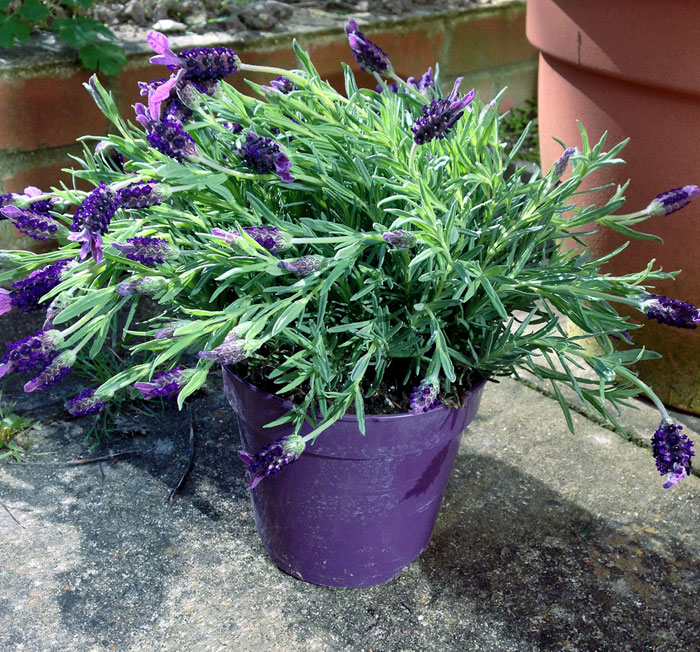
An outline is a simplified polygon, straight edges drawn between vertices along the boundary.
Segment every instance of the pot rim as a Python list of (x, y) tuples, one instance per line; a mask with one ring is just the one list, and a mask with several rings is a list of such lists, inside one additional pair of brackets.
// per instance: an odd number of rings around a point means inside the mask
[[(298, 406), (288, 400), (282, 398), (277, 395), (267, 392), (259, 388), (232, 371), (230, 367), (226, 365), (222, 365), (224, 371), (229, 374), (237, 381), (247, 387), (249, 391), (264, 397), (279, 404), (288, 411)], [(374, 414), (365, 414), (365, 420), (370, 419), (373, 421), (386, 421), (407, 418), (414, 418), (429, 414), (433, 414), (452, 409), (467, 409), (463, 404), (460, 408), (451, 408), (441, 403), (440, 405), (426, 412), (416, 414), (409, 412), (376, 415)], [(473, 394), (479, 391), (485, 386), (489, 379), (485, 377), (473, 386), (465, 391), (461, 396), (463, 403)], [(345, 414), (336, 421), (347, 422), (357, 422), (357, 414), (346, 414)]]

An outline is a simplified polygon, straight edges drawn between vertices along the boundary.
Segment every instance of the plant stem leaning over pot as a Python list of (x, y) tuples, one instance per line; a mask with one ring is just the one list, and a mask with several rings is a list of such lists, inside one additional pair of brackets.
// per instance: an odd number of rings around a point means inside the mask
[[(457, 405), (459, 395), (484, 379), (523, 371), (573, 388), (583, 401), (612, 421), (618, 404), (641, 392), (656, 398), (629, 367), (655, 354), (640, 348), (614, 349), (613, 338), (632, 340), (641, 324), (617, 315), (615, 303), (638, 307), (641, 316), (692, 329), (698, 321), (695, 307), (653, 294), (653, 281), (674, 276), (648, 266), (635, 273), (613, 278), (598, 271), (605, 260), (558, 248), (563, 237), (575, 237), (586, 247), (581, 225), (595, 223), (633, 237), (649, 237), (631, 228), (645, 219), (663, 219), (696, 197), (699, 188), (689, 184), (658, 197), (642, 212), (620, 216), (624, 187), (601, 207), (571, 208), (587, 176), (606, 165), (619, 164), (623, 143), (605, 149), (605, 139), (591, 145), (582, 126), (582, 150), (566, 149), (551, 170), (540, 176), (506, 172), (518, 149), (506, 150), (499, 130), (498, 99), (460, 93), (460, 78), (445, 98), (432, 68), (417, 82), (398, 78), (386, 54), (349, 21), (346, 31), (355, 59), (378, 78), (378, 90), (358, 89), (352, 71), (346, 66), (344, 95), (322, 80), (305, 51), (293, 43), (301, 68), (294, 70), (251, 66), (226, 47), (173, 52), (166, 37), (153, 31), (147, 39), (171, 77), (141, 83), (148, 105), (136, 104), (134, 120), (120, 116), (114, 100), (94, 76), (86, 86), (114, 127), (114, 135), (99, 140), (98, 156), (84, 143), (83, 168), (73, 173), (96, 186), (91, 193), (67, 189), (2, 196), (0, 212), (18, 227), (58, 238), (58, 250), (43, 254), (3, 254), (5, 280), (28, 274), (0, 297), (0, 311), (50, 309), (50, 328), (11, 344), (0, 365), (0, 374), (25, 371), (36, 375), (28, 386), (33, 392), (61, 379), (76, 358), (96, 356), (120, 314), (128, 312), (130, 326), (114, 334), (139, 360), (97, 386), (86, 389), (67, 404), (74, 414), (95, 413), (115, 395), (140, 391), (144, 398), (177, 399), (179, 406), (201, 386), (214, 365), (232, 365), (241, 378), (263, 377), (278, 395), (294, 397), (297, 405), (269, 426), (288, 424), (289, 434), (260, 450), (242, 453), (253, 484), (289, 466), (324, 430), (352, 409), (363, 433), (365, 403), (383, 395), (405, 412), (427, 413), (439, 405)], [(652, 449), (668, 487), (691, 472), (692, 446), (657, 401), (663, 419)], [(250, 84), (260, 97), (245, 96), (223, 80), (240, 71), (267, 72), (276, 78), (267, 85)], [(565, 318), (592, 335), (605, 353), (592, 358), (565, 332)], [(162, 314), (137, 328), (132, 322), (137, 300), (157, 302)], [(577, 372), (582, 360), (592, 364), (597, 381)]]

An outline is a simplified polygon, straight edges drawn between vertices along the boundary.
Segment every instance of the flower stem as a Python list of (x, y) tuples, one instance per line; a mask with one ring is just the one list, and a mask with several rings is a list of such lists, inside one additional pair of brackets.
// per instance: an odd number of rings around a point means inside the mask
[(633, 373), (624, 367), (618, 367), (614, 372), (631, 382), (641, 389), (644, 393), (652, 402), (659, 411), (663, 420), (671, 420), (671, 419), (666, 408), (650, 387), (642, 381)]

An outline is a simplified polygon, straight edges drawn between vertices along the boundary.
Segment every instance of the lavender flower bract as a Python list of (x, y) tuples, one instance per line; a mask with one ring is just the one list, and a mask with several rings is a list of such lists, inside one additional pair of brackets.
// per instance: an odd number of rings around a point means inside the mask
[(154, 180), (148, 181), (139, 181), (119, 190), (117, 193), (118, 200), (123, 208), (136, 209), (145, 208), (159, 204), (168, 197), (170, 193), (168, 188)]
[(653, 453), (659, 473), (667, 478), (662, 486), (667, 489), (675, 485), (690, 474), (692, 466), (691, 457), (695, 455), (692, 449), (693, 443), (686, 435), (681, 433), (682, 426), (667, 420), (663, 420), (651, 440)]
[(570, 148), (566, 148), (559, 158), (554, 163), (552, 174), (552, 181), (558, 182), (566, 171), (570, 157), (578, 152), (574, 146)]
[(90, 253), (96, 263), (100, 263), (103, 257), (101, 236), (107, 233), (111, 220), (119, 206), (119, 201), (114, 191), (102, 181), (92, 192), (83, 201), (76, 211), (70, 229), (76, 233), (69, 235), (68, 240), (82, 243), (80, 255), (81, 259), (87, 258)]
[(430, 104), (423, 107), (423, 113), (416, 121), (412, 128), (414, 140), (417, 144), (422, 145), (436, 138), (442, 139), (448, 134), (469, 104), (476, 97), (473, 89), (466, 95), (460, 98), (458, 96), (458, 88), (463, 78), (459, 77), (456, 81), (450, 94), (444, 99), (433, 99)]
[(693, 185), (686, 185), (686, 186), (669, 190), (656, 196), (647, 207), (647, 212), (651, 215), (668, 215), (684, 207), (700, 194), (700, 187)]
[(653, 294), (646, 294), (640, 301), (640, 309), (646, 314), (647, 318), (652, 319), (665, 324), (679, 328), (692, 329), (696, 329), (700, 321), (700, 311), (693, 305), (679, 300)]
[(382, 233), (383, 240), (389, 244), (397, 248), (409, 248), (414, 247), (417, 243), (417, 238), (415, 234), (405, 230), (395, 230), (393, 231)]
[(360, 32), (356, 23), (353, 19), (349, 19), (345, 25), (345, 30), (353, 56), (358, 63), (361, 69), (371, 73), (383, 74), (391, 71), (392, 67), (387, 54), (373, 42)]
[(325, 262), (321, 256), (313, 255), (307, 255), (290, 262), (283, 260), (278, 263), (279, 267), (295, 274), (301, 277), (306, 277), (320, 270)]
[[(243, 231), (257, 243), (274, 255), (283, 250), (288, 249), (291, 243), (288, 235), (280, 231), (275, 227), (255, 226), (250, 227), (243, 227)], [(230, 245), (241, 239), (240, 233), (234, 230), (226, 231), (216, 228), (212, 229), (212, 235), (222, 238)]]
[(0, 377), (13, 372), (40, 372), (50, 365), (57, 354), (56, 349), (63, 343), (63, 338), (60, 332), (56, 330), (40, 330), (33, 334), (12, 343), (7, 344), (8, 351), (0, 361)]
[(15, 227), (22, 233), (35, 240), (44, 241), (53, 236), (57, 233), (59, 225), (50, 213), (58, 202), (53, 198), (29, 201), (33, 198), (43, 194), (38, 188), (30, 186), (25, 189), (23, 195), (17, 194), (3, 195), (4, 204), (0, 201), (0, 215), (12, 221)]
[(195, 142), (189, 134), (185, 131), (181, 122), (166, 117), (159, 121), (151, 124), (147, 139), (150, 145), (162, 153), (182, 163), (187, 157), (196, 155), (197, 151)]
[(258, 136), (255, 132), (249, 131), (246, 135), (244, 140), (238, 146), (235, 153), (248, 167), (256, 172), (263, 174), (275, 172), (283, 182), (291, 183), (295, 179), (289, 174), (291, 163), (287, 156), (279, 150), (281, 145), (271, 138)]
[(25, 279), (14, 284), (11, 291), (0, 289), (0, 315), (14, 308), (23, 313), (32, 313), (47, 306), (48, 301), (40, 302), (41, 298), (60, 283), (62, 274), (73, 260), (66, 258), (33, 272)]
[(148, 382), (137, 382), (133, 386), (140, 391), (144, 399), (149, 400), (153, 398), (162, 398), (166, 400), (174, 400), (182, 388), (191, 372), (189, 372), (178, 367), (159, 374), (153, 377), (152, 381)]
[(251, 476), (251, 482), (248, 488), (253, 489), (264, 478), (279, 473), (282, 469), (298, 459), (304, 451), (305, 445), (304, 441), (299, 435), (290, 435), (276, 440), (252, 456), (244, 451), (239, 451), (239, 455), (246, 466), (246, 473)]
[(418, 386), (413, 388), (410, 398), (409, 404), (411, 413), (416, 414), (427, 412), (437, 406), (439, 403), (437, 396), (437, 387), (430, 381), (424, 379)]
[(158, 32), (152, 31), (147, 35), (147, 42), (157, 55), (150, 59), (151, 63), (165, 65), (171, 70), (184, 70), (184, 79), (197, 82), (218, 81), (237, 72), (240, 65), (240, 60), (233, 49), (223, 47), (186, 49), (177, 54), (172, 51), (166, 36)]
[(210, 351), (202, 351), (198, 352), (198, 356), (204, 359), (213, 360), (223, 365), (233, 365), (247, 357), (246, 348), (246, 341), (240, 338), (240, 332), (235, 328), (226, 335), (223, 343)]
[(106, 406), (106, 402), (103, 397), (95, 395), (96, 388), (92, 387), (84, 390), (65, 403), (65, 407), (70, 414), (76, 417), (92, 415), (100, 411)]
[(137, 294), (147, 296), (153, 296), (157, 294), (167, 286), (167, 282), (165, 278), (158, 276), (149, 276), (133, 280), (121, 283), (117, 287), (116, 292), (121, 296), (125, 296), (133, 294)]
[(34, 378), (24, 385), (24, 391), (29, 393), (34, 391), (47, 389), (58, 383), (67, 375), (71, 372), (71, 368), (76, 359), (76, 355), (71, 350), (60, 354), (56, 357)]
[(135, 237), (133, 238), (128, 238), (125, 243), (112, 242), (112, 246), (118, 250), (129, 259), (149, 267), (153, 267), (157, 264), (162, 264), (167, 260), (176, 256), (176, 249), (165, 240), (153, 237)]

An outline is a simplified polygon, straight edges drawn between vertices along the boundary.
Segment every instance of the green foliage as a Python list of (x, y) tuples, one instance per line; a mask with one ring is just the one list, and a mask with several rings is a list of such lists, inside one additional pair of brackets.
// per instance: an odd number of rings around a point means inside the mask
[(29, 419), (17, 415), (12, 412), (14, 408), (14, 403), (3, 402), (1, 392), (0, 394), (0, 459), (10, 456), (19, 462), (24, 450), (13, 440), (20, 434), (31, 426), (33, 422)]
[(523, 134), (527, 133), (518, 154), (520, 160), (539, 163), (539, 137), (537, 125), (537, 104), (535, 98), (529, 98), (523, 106), (513, 108), (500, 119), (506, 141), (509, 146), (513, 146)]
[[(299, 88), (287, 95), (251, 86), (263, 99), (246, 96), (223, 82), (216, 96), (196, 95), (187, 129), (197, 145), (197, 154), (180, 164), (150, 146), (142, 128), (122, 120), (111, 97), (95, 79), (90, 87), (94, 98), (116, 128), (108, 143), (127, 160), (124, 174), (86, 147), (75, 177), (120, 188), (139, 180), (155, 179), (173, 193), (167, 201), (147, 209), (117, 211), (103, 240), (104, 260), (98, 265), (89, 257), (71, 270), (47, 298), (68, 292), (71, 305), (53, 321), (64, 332), (64, 346), (98, 363), (106, 336), (125, 343), (133, 357), (124, 356), (99, 387), (100, 395), (129, 397), (133, 386), (177, 365), (184, 355), (212, 351), (233, 335), (247, 357), (242, 373), (259, 373), (273, 380), (280, 393), (297, 391), (298, 407), (283, 418), (298, 433), (306, 420), (312, 423), (311, 439), (352, 407), (362, 415), (365, 401), (385, 385), (410, 388), (425, 379), (452, 397), (481, 379), (524, 370), (573, 388), (581, 398), (614, 422), (614, 409), (643, 387), (626, 368), (648, 354), (639, 350), (615, 354), (610, 338), (637, 327), (616, 313), (614, 303), (636, 306), (652, 281), (671, 276), (649, 267), (619, 278), (603, 274), (591, 254), (560, 249), (559, 242), (570, 235), (585, 241), (581, 226), (597, 222), (632, 231), (640, 216), (612, 215), (624, 204), (623, 188), (617, 188), (604, 206), (574, 206), (585, 178), (605, 166), (618, 164), (623, 143), (605, 149), (605, 137), (591, 146), (582, 126), (583, 149), (571, 157), (571, 175), (562, 183), (553, 174), (506, 173), (528, 133), (526, 129), (514, 145), (505, 146), (496, 100), (485, 106), (477, 97), (446, 138), (417, 146), (410, 131), (427, 99), (405, 84), (398, 93), (359, 89), (346, 66), (346, 96), (322, 81), (306, 53), (294, 44), (303, 69), (267, 71), (289, 77)], [(248, 169), (236, 151), (247, 131), (275, 138), (291, 161), (292, 184)], [(153, 270), (126, 258), (110, 245), (138, 235), (160, 237), (178, 249), (179, 255)], [(135, 295), (119, 296), (117, 285), (155, 275), (166, 281), (153, 297), (161, 313), (142, 322), (134, 310)], [(78, 253), (78, 244), (63, 239), (56, 253), (16, 255), (14, 270), (0, 276), (0, 281)], [(275, 256), (243, 230), (253, 226), (275, 227), (287, 236), (290, 248)], [(564, 317), (592, 335), (606, 353), (594, 361), (564, 329)], [(324, 261), (319, 270), (301, 278), (280, 267), (280, 258), (290, 261), (312, 254)], [(215, 362), (200, 357), (180, 394), (179, 403), (202, 384)], [(417, 244), (408, 250), (386, 244), (382, 234), (396, 230), (410, 231)], [(86, 194), (65, 188), (54, 193), (63, 200), (78, 205)], [(596, 381), (581, 373), (582, 363), (591, 361), (600, 375)], [(211, 233), (214, 228), (238, 232), (231, 244)], [(230, 121), (243, 125), (243, 135), (232, 134), (224, 125)], [(156, 331), (170, 324), (172, 332), (156, 339)], [(55, 216), (67, 227), (71, 216)]]
[(60, 39), (77, 50), (79, 58), (85, 67), (108, 75), (117, 74), (127, 59), (121, 47), (108, 41), (115, 39), (114, 34), (104, 24), (81, 15), (83, 10), (93, 7), (93, 0), (0, 0), (0, 47), (12, 47), (17, 43), (27, 42), (33, 29), (41, 29), (56, 32)]

